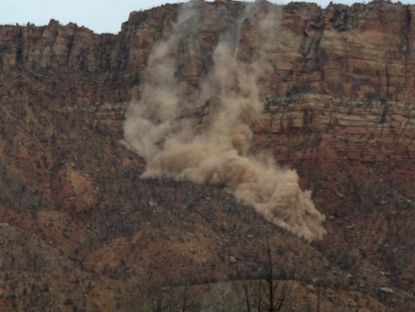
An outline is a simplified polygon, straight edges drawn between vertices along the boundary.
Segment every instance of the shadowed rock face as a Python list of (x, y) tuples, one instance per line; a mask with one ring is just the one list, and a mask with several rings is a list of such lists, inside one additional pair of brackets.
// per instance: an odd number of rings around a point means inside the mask
[[(312, 190), (315, 206), (327, 216), (326, 227), (328, 233), (322, 241), (310, 245), (267, 223), (251, 209), (241, 206), (221, 189), (181, 182), (138, 179), (145, 166), (142, 159), (119, 144), (127, 100), (140, 97), (140, 79), (156, 41), (170, 36), (179, 6), (168, 5), (142, 12), (133, 12), (118, 35), (98, 35), (72, 24), (63, 27), (53, 20), (45, 27), (0, 26), (0, 227), (2, 248), (0, 252), (0, 310), (54, 310), (57, 306), (63, 310), (128, 310), (144, 301), (143, 296), (159, 299), (160, 289), (170, 298), (183, 304), (183, 294), (178, 287), (218, 281), (266, 278), (269, 267), (267, 250), (271, 251), (274, 277), (279, 280), (296, 280), (288, 283), (292, 296), (285, 295), (284, 311), (292, 311), (301, 296), (304, 301), (303, 311), (320, 303), (321, 311), (333, 311), (333, 302), (340, 311), (353, 311), (357, 308), (373, 311), (409, 311), (414, 309), (415, 244), (414, 113), (413, 7), (377, 1), (367, 5), (357, 4), (352, 6), (332, 5), (324, 10), (313, 4), (290, 4), (280, 8), (276, 48), (268, 54), (273, 70), (261, 80), (261, 93), (267, 108), (255, 123), (255, 149), (272, 151), (281, 164), (299, 170), (302, 186)], [(200, 35), (184, 39), (177, 51), (177, 75), (195, 89), (212, 64), (212, 54), (221, 34), (243, 12), (245, 3), (219, 1), (200, 4)], [(239, 289), (239, 281), (233, 285), (191, 286), (192, 310), (202, 309), (204, 301), (220, 296), (217, 289)], [(249, 61), (255, 49), (255, 41), (248, 25), (241, 34), (240, 57)], [(276, 296), (282, 298), (284, 283), (279, 283)], [(249, 285), (253, 290), (262, 288), (253, 282)]]

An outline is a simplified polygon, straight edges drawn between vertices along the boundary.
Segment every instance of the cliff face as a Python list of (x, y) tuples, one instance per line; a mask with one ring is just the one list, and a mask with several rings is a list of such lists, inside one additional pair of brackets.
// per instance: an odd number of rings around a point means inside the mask
[[(140, 97), (140, 79), (155, 42), (170, 35), (178, 13), (178, 5), (168, 5), (142, 12), (133, 12), (118, 35), (98, 35), (72, 24), (64, 26), (55, 21), (44, 27), (0, 26), (0, 215), (2, 244), (0, 270), (0, 309), (11, 310), (60, 306), (64, 309), (128, 309), (142, 293), (158, 296), (156, 289), (223, 279), (260, 278), (264, 276), (257, 267), (267, 267), (267, 250), (271, 244), (275, 278), (296, 280), (291, 304), (300, 293), (312, 307), (320, 300), (316, 296), (322, 286), (321, 311), (331, 311), (333, 302), (347, 312), (359, 307), (374, 311), (414, 309), (415, 243), (414, 140), (415, 56), (412, 44), (415, 34), (413, 19), (415, 7), (376, 1), (366, 5), (331, 5), (324, 10), (313, 4), (289, 4), (279, 9), (276, 48), (268, 53), (273, 69), (261, 82), (261, 93), (267, 108), (255, 125), (255, 148), (271, 150), (280, 162), (299, 171), (303, 186), (313, 190), (315, 205), (329, 217), (326, 223), (328, 233), (323, 241), (309, 245), (268, 224), (249, 209), (241, 207), (220, 190), (169, 181), (139, 180), (144, 161), (117, 141), (123, 138), (122, 127), (127, 100)], [(245, 3), (218, 2), (201, 4), (200, 34), (182, 41), (177, 52), (177, 74), (195, 88), (211, 66), (214, 47), (225, 30), (243, 11)], [(255, 49), (255, 41), (248, 27), (241, 35), (240, 56), (249, 60)], [(152, 286), (140, 293), (137, 288), (144, 280)], [(283, 295), (283, 289), (278, 287), (278, 297)], [(195, 286), (193, 296), (201, 295)]]
[[(306, 127), (308, 131), (323, 135), (339, 149), (357, 160), (373, 160), (377, 157), (402, 157), (411, 153), (411, 102), (414, 96), (414, 63), (411, 43), (414, 38), (411, 21), (413, 7), (376, 2), (368, 5), (356, 4), (352, 7), (333, 5), (324, 10), (312, 4), (290, 4), (280, 10), (276, 40), (280, 43), (270, 56), (273, 66), (273, 73), (264, 79), (262, 92), (269, 105), (271, 115), (266, 113), (258, 131), (279, 133), (289, 129), (300, 130)], [(53, 104), (58, 109), (66, 109), (70, 104), (92, 109), (90, 104), (95, 103), (97, 127), (123, 118), (122, 107), (103, 106), (129, 100), (134, 96), (149, 55), (155, 42), (169, 35), (177, 14), (176, 6), (165, 6), (148, 11), (132, 13), (118, 35), (98, 35), (72, 24), (61, 26), (54, 20), (46, 27), (23, 27), (3, 26), (0, 31), (2, 45), (0, 61), (3, 88), (2, 95), (4, 100), (13, 96), (11, 89), (19, 89), (19, 96)], [(180, 60), (179, 72), (187, 81), (196, 85), (209, 68), (213, 49), (220, 35), (244, 8), (242, 3), (217, 3), (203, 5), (200, 35), (183, 42), (177, 55)], [(241, 38), (241, 55), (248, 56), (255, 47), (248, 29)], [(347, 146), (340, 139), (350, 140), (352, 146)], [(111, 125), (108, 130), (115, 131), (121, 127)], [(313, 95), (309, 102), (305, 99), (304, 94)], [(354, 115), (349, 120), (344, 114)], [(42, 87), (35, 85), (41, 79)]]

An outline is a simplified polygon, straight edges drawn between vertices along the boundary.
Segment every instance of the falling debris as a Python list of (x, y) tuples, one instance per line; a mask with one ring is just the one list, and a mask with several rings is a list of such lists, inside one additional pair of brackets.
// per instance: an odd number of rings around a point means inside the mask
[[(177, 51), (180, 43), (188, 38), (198, 38), (199, 1), (191, 1), (182, 8), (173, 32), (169, 38), (158, 43), (152, 53), (142, 79), (140, 98), (132, 103), (127, 112), (124, 128), (126, 144), (144, 158), (147, 166), (142, 178), (152, 177), (174, 178), (180, 180), (189, 180), (195, 183), (218, 186), (230, 192), (242, 203), (252, 207), (269, 221), (307, 240), (321, 239), (325, 232), (322, 224), (326, 218), (314, 207), (310, 191), (301, 191), (296, 171), (279, 168), (272, 156), (265, 153), (255, 153), (252, 148), (253, 131), (252, 126), (263, 110), (259, 85), (260, 77), (265, 76), (271, 67), (268, 60), (269, 51), (273, 49), (278, 40), (275, 36), (278, 25), (278, 8), (267, 6), (262, 3), (248, 4), (244, 12), (220, 39), (213, 53), (213, 65), (209, 72), (201, 78), (198, 89), (192, 88), (177, 76)], [(255, 55), (249, 60), (243, 59), (239, 56), (239, 46), (244, 27), (249, 27), (257, 39)], [(207, 112), (202, 121), (195, 113), (203, 108)]]

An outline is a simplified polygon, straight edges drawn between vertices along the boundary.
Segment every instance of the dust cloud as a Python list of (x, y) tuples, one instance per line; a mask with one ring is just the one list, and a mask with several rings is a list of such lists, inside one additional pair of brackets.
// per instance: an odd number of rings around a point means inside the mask
[[(278, 8), (261, 1), (246, 5), (244, 12), (228, 28), (221, 36), (212, 56), (212, 68), (200, 78), (196, 89), (177, 76), (179, 46), (186, 40), (197, 40), (199, 32), (202, 1), (192, 1), (182, 6), (171, 35), (156, 44), (149, 58), (140, 87), (140, 98), (129, 105), (124, 126), (125, 143), (146, 160), (146, 169), (142, 177), (157, 177), (191, 181), (195, 183), (222, 187), (232, 193), (239, 202), (252, 207), (267, 220), (309, 241), (319, 239), (326, 233), (322, 225), (326, 218), (314, 207), (310, 191), (302, 191), (299, 186), (298, 176), (295, 171), (280, 168), (269, 154), (255, 152), (252, 148), (253, 124), (263, 110), (259, 85), (260, 78), (268, 74), (271, 68), (268, 59), (270, 52), (278, 42)], [(254, 56), (240, 55), (239, 45), (245, 30), (251, 32), (256, 41)]]

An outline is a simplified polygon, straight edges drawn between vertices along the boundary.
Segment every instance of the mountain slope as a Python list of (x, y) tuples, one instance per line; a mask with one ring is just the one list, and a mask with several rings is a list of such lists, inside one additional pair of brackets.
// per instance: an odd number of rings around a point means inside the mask
[[(320, 305), (321, 311), (340, 311), (353, 311), (357, 308), (372, 311), (409, 311), (414, 308), (415, 209), (413, 143), (415, 133), (413, 125), (414, 67), (412, 41), (414, 35), (412, 17), (414, 7), (378, 1), (365, 5), (331, 5), (324, 10), (312, 4), (288, 4), (280, 9), (277, 37), (281, 44), (270, 54), (273, 70), (261, 83), (261, 93), (267, 108), (255, 124), (255, 149), (272, 151), (279, 163), (298, 170), (303, 188), (312, 189), (315, 206), (327, 216), (325, 226), (328, 232), (322, 241), (310, 244), (268, 223), (252, 209), (238, 203), (222, 189), (169, 180), (139, 179), (145, 167), (144, 160), (121, 144), (126, 104), (130, 99), (140, 97), (140, 82), (151, 51), (157, 41), (170, 35), (180, 6), (168, 5), (142, 12), (133, 12), (118, 35), (98, 35), (72, 24), (63, 26), (55, 21), (44, 27), (0, 26), (0, 227), (2, 243), (0, 262), (0, 308), (4, 310), (129, 310), (146, 302), (148, 309), (159, 304), (182, 306), (185, 290), (189, 295), (189, 309), (200, 310), (205, 302), (233, 302), (235, 307), (244, 301), (244, 281), (248, 280), (253, 308), (260, 298), (266, 304), (270, 297), (266, 290), (270, 269), (276, 281), (275, 299), (284, 298), (283, 311), (292, 311), (301, 297), (304, 301), (303, 310)], [(182, 43), (178, 52), (178, 75), (195, 88), (212, 65), (212, 54), (221, 34), (244, 11), (245, 3), (201, 3), (201, 35)], [(240, 53), (248, 58), (256, 46), (248, 27), (241, 35)]]

